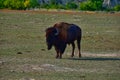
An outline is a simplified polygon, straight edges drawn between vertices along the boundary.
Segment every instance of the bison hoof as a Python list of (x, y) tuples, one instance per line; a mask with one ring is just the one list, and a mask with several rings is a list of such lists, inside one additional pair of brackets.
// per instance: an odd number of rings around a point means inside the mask
[(71, 57), (74, 57), (74, 55), (71, 55)]
[(62, 59), (62, 57), (56, 56), (56, 59)]
[(79, 55), (79, 59), (80, 58), (83, 56)]
[(60, 57), (56, 57), (56, 59), (63, 59)]
[(60, 57), (56, 56), (56, 60), (57, 59)]

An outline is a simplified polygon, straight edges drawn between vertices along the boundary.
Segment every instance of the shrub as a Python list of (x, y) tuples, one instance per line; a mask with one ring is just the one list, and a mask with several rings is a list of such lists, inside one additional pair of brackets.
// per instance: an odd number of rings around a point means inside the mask
[(57, 9), (58, 6), (55, 4), (50, 4), (47, 6), (51, 9)]
[(15, 9), (24, 9), (25, 8), (24, 4), (24, 0), (6, 0), (3, 2), (4, 8)]
[(40, 7), (40, 8), (44, 8), (49, 9), (49, 4), (43, 3), (45, 4), (41, 4)]
[(116, 11), (120, 11), (120, 5), (118, 5), (114, 7), (115, 12)]
[(39, 5), (38, 0), (30, 0), (30, 7), (33, 8), (40, 6)]
[[(15, 9), (22, 10), (20, 9), (33, 8), (39, 6), (38, 0), (3, 0), (1, 1), (0, 2), (0, 8), (3, 7), (4, 8)], [(1, 4), (2, 4), (2, 5), (1, 6)]]
[(50, 0), (50, 3), (39, 4), (39, 1), (38, 3), (39, 0), (0, 0), (0, 9), (5, 8), (13, 9), (22, 10), (28, 8), (26, 9), (38, 7), (40, 8), (53, 9), (78, 9), (78, 6), (81, 11), (82, 10), (86, 10), (93, 11), (97, 10), (98, 12), (98, 10), (113, 11), (120, 11), (120, 5), (118, 5), (113, 8), (106, 8), (102, 7), (103, 0), (88, 0), (79, 4), (79, 5), (76, 4), (78, 3), (70, 2), (69, 2), (65, 5), (60, 4), (56, 1), (58, 0)]
[(93, 11), (98, 10), (102, 10), (102, 6), (103, 0), (88, 0), (88, 1), (80, 3), (80, 10), (88, 10)]
[(66, 9), (77, 9), (78, 7), (78, 5), (77, 4), (73, 2), (70, 2), (66, 4)]
[(5, 0), (3, 3), (4, 7), (7, 8), (11, 8), (11, 3), (10, 5), (11, 1), (9, 0)]
[(3, 5), (4, 1), (5, 0), (0, 0), (0, 8), (4, 8), (4, 3)]
[(12, 5), (11, 3), (12, 9), (16, 9), (20, 10), (25, 9), (24, 2), (24, 0), (12, 0)]
[(29, 8), (30, 6), (30, 0), (25, 0), (24, 4), (25, 8)]
[(82, 2), (84, 3), (80, 3), (80, 10), (91, 10), (90, 4), (91, 6), (90, 2)]

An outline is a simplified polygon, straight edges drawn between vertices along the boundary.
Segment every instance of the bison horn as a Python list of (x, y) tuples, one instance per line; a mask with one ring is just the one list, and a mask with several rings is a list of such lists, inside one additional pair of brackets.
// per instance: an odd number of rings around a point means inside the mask
[(59, 34), (59, 30), (56, 28), (55, 27), (56, 31), (55, 35), (57, 36)]

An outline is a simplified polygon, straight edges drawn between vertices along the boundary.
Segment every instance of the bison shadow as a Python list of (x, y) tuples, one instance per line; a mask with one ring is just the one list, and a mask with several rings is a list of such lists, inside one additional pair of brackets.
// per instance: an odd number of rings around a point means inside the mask
[(92, 57), (83, 57), (81, 58), (68, 58), (66, 59), (73, 60), (89, 60), (93, 61), (91, 60), (96, 61), (107, 61), (111, 60), (115, 61), (120, 60), (120, 58), (110, 58), (106, 57), (108, 58), (103, 57), (105, 58), (99, 57), (98, 58)]

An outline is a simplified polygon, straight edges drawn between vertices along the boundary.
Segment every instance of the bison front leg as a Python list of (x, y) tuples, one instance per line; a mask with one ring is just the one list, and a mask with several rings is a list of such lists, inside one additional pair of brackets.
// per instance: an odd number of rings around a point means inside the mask
[(56, 54), (56, 59), (59, 58), (59, 53)]
[(56, 59), (59, 59), (57, 58), (61, 59), (62, 57), (62, 53), (61, 53), (58, 51), (56, 55)]
[(59, 48), (58, 50), (56, 46), (55, 48), (56, 52), (56, 58), (59, 58)]
[(62, 59), (62, 54), (64, 53), (60, 53), (60, 54), (59, 58)]
[(56, 59), (59, 59), (57, 58), (61, 59), (62, 57), (63, 52), (62, 54), (59, 49), (55, 48), (56, 52)]

